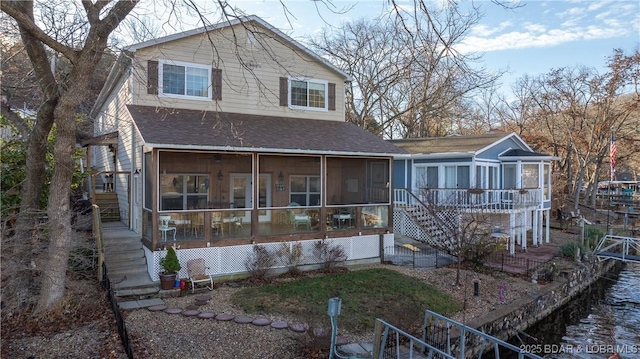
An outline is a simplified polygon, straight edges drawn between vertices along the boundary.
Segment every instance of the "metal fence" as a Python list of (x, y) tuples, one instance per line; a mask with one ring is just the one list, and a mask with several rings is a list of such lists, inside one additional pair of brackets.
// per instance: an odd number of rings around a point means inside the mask
[(413, 268), (436, 268), (445, 266), (455, 261), (455, 257), (451, 256), (445, 252), (431, 247), (419, 247), (408, 244), (406, 245), (397, 245), (384, 247), (383, 256), (383, 262), (404, 266), (410, 266)]
[(111, 285), (111, 281), (109, 280), (106, 265), (102, 262), (103, 277), (102, 275), (101, 283), (103, 287), (107, 292), (107, 296), (110, 302), (112, 311), (114, 314), (116, 321), (120, 338), (124, 349), (129, 359), (133, 359), (134, 357), (130, 339), (129, 338), (124, 319), (121, 312), (116, 298)]
[(536, 272), (540, 273), (549, 270), (553, 267), (553, 264), (548, 262), (535, 260), (525, 257), (514, 255), (513, 256), (507, 253), (494, 252), (485, 262), (485, 265), (491, 267), (500, 269), (500, 271), (507, 273), (525, 274), (530, 275)]

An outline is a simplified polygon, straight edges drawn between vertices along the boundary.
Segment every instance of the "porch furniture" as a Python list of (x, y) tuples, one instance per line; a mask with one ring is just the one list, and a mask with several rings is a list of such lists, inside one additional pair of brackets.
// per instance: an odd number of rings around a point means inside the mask
[(309, 230), (311, 230), (311, 217), (305, 212), (300, 213), (296, 213), (292, 209), (290, 214), (291, 218), (291, 222), (294, 229), (296, 229), (300, 226), (305, 226)]
[(352, 225), (352, 217), (350, 213), (339, 213), (333, 215), (333, 220), (335, 224), (336, 227), (340, 229), (340, 228), (344, 227), (347, 223), (347, 221), (350, 228)]
[(211, 275), (206, 274), (206, 270), (205, 261), (203, 258), (199, 258), (195, 259), (192, 259), (187, 262), (188, 278), (191, 284), (191, 292), (194, 293), (197, 285), (201, 285), (210, 290), (213, 290), (214, 285), (214, 281)]
[(190, 234), (193, 236), (197, 237), (199, 232), (200, 234), (203, 229), (204, 224), (202, 220), (202, 215), (195, 213), (191, 213), (188, 215), (189, 219)]
[(175, 242), (176, 238), (177, 227), (173, 226), (170, 226), (171, 220), (171, 216), (167, 215), (162, 215), (158, 217), (160, 222), (159, 228), (158, 228), (161, 233), (161, 237), (162, 241), (166, 241), (167, 239), (167, 232), (172, 231), (173, 231), (173, 239)]
[(189, 217), (183, 217), (182, 215), (178, 215), (180, 216), (176, 218), (171, 220), (171, 223), (175, 225), (177, 229), (178, 228), (182, 228), (183, 236), (186, 237), (187, 230), (190, 226), (191, 222), (188, 218)]
[(212, 212), (212, 217), (211, 228), (215, 231), (216, 231), (218, 235), (223, 236), (224, 234), (222, 215), (222, 213), (220, 212), (214, 212), (213, 214)]
[(223, 223), (227, 224), (229, 228), (228, 227), (229, 232), (234, 231), (234, 232), (238, 230), (243, 228), (242, 217), (238, 216), (235, 215), (235, 213), (230, 216), (223, 219)]

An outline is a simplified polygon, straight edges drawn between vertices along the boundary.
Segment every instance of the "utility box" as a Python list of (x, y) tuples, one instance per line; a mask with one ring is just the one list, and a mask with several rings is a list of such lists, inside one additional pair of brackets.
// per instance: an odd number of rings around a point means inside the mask
[(333, 317), (339, 316), (341, 311), (341, 298), (337, 297), (333, 297), (335, 298), (330, 298), (328, 302), (328, 316)]

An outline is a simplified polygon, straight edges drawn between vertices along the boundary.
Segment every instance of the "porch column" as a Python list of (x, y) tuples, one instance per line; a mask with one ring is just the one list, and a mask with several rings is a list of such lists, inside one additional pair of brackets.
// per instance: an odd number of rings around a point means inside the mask
[(515, 235), (516, 237), (515, 228), (515, 218), (513, 213), (509, 213), (509, 236), (510, 234), (509, 243), (509, 247), (510, 255), (513, 256), (515, 255)]
[(527, 212), (525, 211), (521, 213), (521, 231), (520, 229), (521, 237), (521, 242), (522, 250), (526, 252), (527, 248), (527, 240), (526, 236), (527, 228)]
[(540, 245), (540, 247), (543, 243), (543, 230), (544, 210), (539, 210), (538, 213), (538, 245)]
[(548, 209), (544, 212), (546, 212), (545, 231), (545, 237), (546, 243), (549, 243), (550, 229), (550, 210)]
[(537, 209), (532, 212), (532, 245), (535, 247), (539, 246), (538, 245), (538, 234), (539, 236), (538, 227), (538, 223), (539, 223), (538, 219), (539, 213)]

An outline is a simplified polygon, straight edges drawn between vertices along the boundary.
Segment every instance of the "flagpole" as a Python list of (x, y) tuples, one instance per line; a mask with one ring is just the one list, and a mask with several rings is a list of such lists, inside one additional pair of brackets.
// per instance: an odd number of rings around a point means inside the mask
[(610, 211), (612, 203), (611, 202), (611, 185), (615, 177), (615, 155), (617, 151), (615, 141), (613, 130), (611, 133), (609, 152), (610, 162), (610, 179), (607, 186), (608, 197), (607, 216), (607, 234), (611, 235), (610, 220)]

